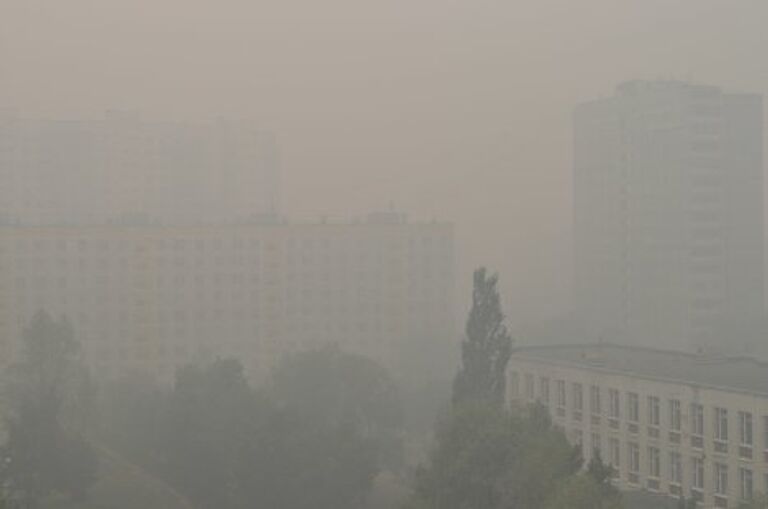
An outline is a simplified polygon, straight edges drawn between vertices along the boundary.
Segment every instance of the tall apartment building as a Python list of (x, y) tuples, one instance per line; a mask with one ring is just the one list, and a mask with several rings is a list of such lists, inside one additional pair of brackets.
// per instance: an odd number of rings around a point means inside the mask
[(760, 493), (768, 493), (768, 365), (746, 358), (717, 357), (616, 345), (588, 345), (521, 348), (514, 352), (509, 365), (508, 392), (511, 404), (541, 403), (548, 408), (555, 424), (562, 428), (572, 443), (581, 445), (587, 459), (598, 449), (603, 460), (615, 467), (615, 485), (625, 490), (640, 490), (697, 500), (704, 509), (736, 507)]
[(373, 357), (396, 370), (404, 356), (452, 343), (456, 332), (453, 320), (453, 226), (439, 223), (408, 223), (400, 215), (383, 214), (358, 223), (190, 225), (0, 226), (0, 359), (14, 359), (22, 327), (39, 308), (71, 319), (90, 366), (99, 374), (114, 375), (129, 372), (145, 373), (167, 380), (181, 364), (223, 356), (237, 356), (253, 376), (263, 375), (282, 353), (331, 344)]
[(87, 121), (37, 120), (0, 112), (0, 224), (78, 224), (141, 219), (169, 223), (224, 222), (249, 219), (277, 211), (279, 197), (278, 166), (276, 144), (273, 135), (245, 122), (178, 123), (145, 121), (130, 113), (110, 112), (100, 119)]
[(671, 81), (650, 82), (638, 81), (621, 84), (613, 97), (580, 104), (574, 115), (574, 248), (575, 302), (577, 314), (602, 335), (633, 344), (653, 338), (656, 344), (680, 348), (723, 347), (723, 330), (763, 313), (763, 115), (760, 95), (726, 93), (718, 88)]

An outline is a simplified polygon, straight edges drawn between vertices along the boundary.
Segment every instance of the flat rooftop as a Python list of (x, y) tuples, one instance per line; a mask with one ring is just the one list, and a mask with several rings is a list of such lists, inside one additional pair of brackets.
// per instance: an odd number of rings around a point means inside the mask
[(562, 365), (578, 366), (598, 371), (657, 380), (768, 396), (768, 363), (745, 357), (729, 357), (610, 344), (585, 344), (576, 345), (529, 346), (517, 348), (513, 352), (513, 357), (528, 359)]

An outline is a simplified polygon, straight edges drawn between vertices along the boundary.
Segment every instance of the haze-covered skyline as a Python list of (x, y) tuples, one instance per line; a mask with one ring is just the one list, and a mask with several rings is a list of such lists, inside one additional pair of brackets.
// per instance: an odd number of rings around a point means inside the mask
[(137, 110), (146, 118), (196, 120), (221, 116), (250, 118), (278, 135), (281, 150), (284, 209), (290, 216), (353, 215), (394, 205), (412, 216), (456, 221), (462, 283), (469, 282), (467, 268), (483, 263), (501, 272), (507, 312), (514, 321), (561, 313), (569, 306), (571, 195), (571, 113), (576, 103), (611, 93), (616, 83), (633, 78), (678, 78), (763, 94), (768, 90), (768, 63), (760, 58), (767, 43), (762, 24), (768, 12), (765, 2), (747, 1), (734, 5), (709, 0), (677, 2), (553, 1), (530, 3), (397, 2), (362, 4), (349, 1), (248, 3), (243, 1), (72, 1), (6, 0), (0, 10), (0, 108), (9, 107), (24, 115), (91, 119), (112, 108)]

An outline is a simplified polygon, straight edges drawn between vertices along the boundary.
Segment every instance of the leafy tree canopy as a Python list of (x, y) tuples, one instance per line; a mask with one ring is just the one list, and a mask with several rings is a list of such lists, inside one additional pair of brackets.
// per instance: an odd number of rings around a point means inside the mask
[(65, 319), (55, 320), (44, 311), (38, 311), (23, 332), (22, 356), (20, 362), (11, 369), (8, 388), (10, 405), (7, 421), (8, 438), (0, 453), (4, 467), (0, 475), (12, 498), (32, 507), (51, 493), (62, 493), (76, 499), (83, 499), (95, 478), (97, 467), (96, 453), (84, 437), (85, 413), (90, 393), (89, 379), (79, 357), (79, 349), (72, 327)]
[(564, 436), (554, 428), (544, 412), (535, 407), (519, 412), (510, 412), (485, 402), (477, 401), (453, 407), (437, 426), (436, 444), (427, 465), (420, 467), (415, 478), (414, 494), (407, 507), (437, 509), (541, 509), (550, 496), (555, 483), (575, 473), (582, 463), (580, 452), (568, 444)]

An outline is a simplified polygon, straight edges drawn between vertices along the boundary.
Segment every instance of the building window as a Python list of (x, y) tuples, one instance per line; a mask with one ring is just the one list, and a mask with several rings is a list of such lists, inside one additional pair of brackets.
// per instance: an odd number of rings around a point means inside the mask
[(703, 406), (699, 404), (691, 404), (691, 431), (692, 435), (700, 436), (704, 436), (704, 413)]
[(596, 386), (590, 386), (590, 410), (592, 414), (599, 415), (601, 412), (601, 406), (600, 387)]
[(573, 405), (575, 410), (581, 411), (583, 408), (583, 389), (582, 384), (578, 383), (574, 383), (572, 389), (573, 387)]
[(652, 426), (658, 427), (660, 423), (660, 407), (659, 398), (655, 396), (648, 396), (648, 415), (649, 425)]
[(628, 417), (629, 421), (634, 422), (639, 422), (639, 397), (637, 393), (628, 393)]
[(549, 377), (540, 377), (540, 398), (543, 404), (548, 405), (550, 400), (550, 392)]
[(740, 497), (744, 500), (751, 500), (753, 497), (753, 474), (752, 470), (747, 468), (742, 467), (739, 469)]
[(527, 399), (531, 400), (535, 399), (534, 376), (531, 374), (525, 374), (525, 387), (526, 395)]
[(728, 413), (727, 409), (723, 408), (716, 407), (714, 410), (714, 418), (715, 440), (726, 442), (728, 439)]
[(669, 425), (671, 430), (676, 431), (681, 431), (681, 405), (679, 400), (672, 399), (674, 400), (669, 400)]
[(753, 436), (752, 413), (739, 411), (738, 414), (739, 425), (740, 441), (741, 445), (744, 446), (752, 447), (753, 443)]
[(599, 434), (597, 433), (593, 433), (592, 432), (591, 437), (592, 445), (591, 443), (593, 453), (600, 454), (601, 454), (602, 449), (601, 448), (601, 439)]
[(510, 390), (511, 398), (514, 399), (518, 398), (520, 396), (519, 391), (519, 373), (516, 371), (512, 371), (510, 377)]
[[(768, 416), (764, 416), (763, 419), (763, 424), (764, 448), (767, 452), (768, 450)], [(768, 490), (768, 483), (766, 483), (766, 490)]]
[(659, 478), (660, 476), (660, 450), (656, 447), (648, 447), (648, 462), (649, 468), (648, 473), (650, 477)]
[(715, 493), (719, 495), (727, 495), (728, 487), (728, 469), (726, 464), (720, 463), (714, 463), (714, 470)]
[(556, 384), (557, 386), (557, 403), (558, 407), (564, 408), (566, 405), (566, 390), (565, 381), (559, 379)]
[(618, 390), (613, 389), (609, 389), (608, 393), (609, 399), (609, 417), (616, 419), (620, 419), (620, 407), (619, 394)]
[(639, 473), (640, 467), (640, 462), (639, 447), (637, 443), (631, 442), (628, 445), (628, 468), (630, 472), (635, 473)]
[(610, 460), (610, 464), (614, 469), (618, 470), (620, 467), (620, 443), (618, 439), (614, 438), (609, 438)]
[(670, 464), (669, 477), (670, 482), (679, 484), (682, 483), (682, 466), (681, 453), (673, 451), (669, 453)]
[(577, 428), (574, 428), (572, 434), (572, 440), (574, 444), (581, 448), (583, 447), (583, 433), (581, 429)]
[(692, 465), (692, 487), (700, 490), (704, 490), (704, 462), (702, 458), (697, 457), (693, 457), (691, 465)]

